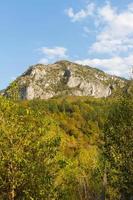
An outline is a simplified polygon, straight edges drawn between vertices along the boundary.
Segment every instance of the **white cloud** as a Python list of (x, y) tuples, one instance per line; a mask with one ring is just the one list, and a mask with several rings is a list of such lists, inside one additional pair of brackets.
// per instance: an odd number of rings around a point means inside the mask
[(109, 2), (106, 2), (108, 3), (104, 6), (98, 9), (98, 12), (99, 16), (101, 19), (102, 20), (106, 22), (110, 22), (114, 20), (116, 16), (117, 9), (112, 7), (111, 6)]
[(44, 64), (48, 64), (49, 63), (49, 59), (45, 58), (41, 58), (39, 61), (39, 63)]
[(80, 21), (88, 17), (89, 16), (93, 17), (91, 21), (90, 22), (95, 26), (91, 26), (91, 27), (95, 27), (95, 30), (90, 30), (90, 26), (89, 29), (85, 24), (84, 27), (84, 32), (87, 34), (93, 33), (93, 37), (95, 32), (95, 35), (96, 39), (93, 44), (90, 45), (89, 52), (102, 54), (115, 55), (120, 55), (122, 52), (127, 53), (133, 50), (133, 3), (127, 5), (126, 9), (121, 11), (117, 8), (112, 6), (111, 5), (109, 1), (102, 6), (95, 5), (94, 3), (88, 3), (85, 9), (81, 9), (80, 11), (76, 12), (75, 12), (73, 8), (66, 9), (66, 13), (71, 20), (73, 22)]
[(76, 12), (75, 13), (73, 8), (69, 8), (65, 11), (68, 16), (71, 20), (73, 22), (80, 21), (84, 19), (89, 16), (92, 16), (94, 11), (95, 7), (94, 3), (90, 3), (89, 5), (88, 3), (85, 9), (81, 9), (80, 11)]
[(62, 57), (60, 58), (65, 57), (66, 57), (67, 49), (63, 47), (55, 47), (53, 48), (43, 47), (39, 50), (41, 50), (43, 54), (49, 58), (60, 57), (58, 58)]
[(129, 77), (129, 72), (131, 68), (131, 67), (133, 64), (133, 54), (130, 55), (126, 57), (120, 57), (118, 56), (106, 59), (97, 59), (99, 58), (90, 59), (78, 60), (74, 62), (85, 65), (88, 65), (93, 67), (97, 67), (103, 69), (104, 69), (104, 71), (110, 74), (126, 77)]
[(112, 7), (108, 2), (106, 5), (102, 7), (97, 9), (97, 14), (96, 18), (100, 28), (101, 30), (96, 37), (96, 40), (92, 45), (90, 49), (91, 52), (103, 53), (112, 54), (117, 54), (117, 55), (123, 52), (128, 53), (128, 51), (129, 51), (133, 50), (133, 4), (129, 6), (129, 4), (126, 10), (119, 12), (116, 8)]
[(53, 62), (57, 60), (66, 58), (68, 57), (67, 54), (67, 50), (66, 48), (57, 46), (57, 47), (50, 48), (46, 47), (43, 47), (38, 50), (42, 53), (43, 57), (39, 60), (39, 63), (49, 64), (47, 63), (52, 62)]
[[(133, 3), (127, 5), (127, 6), (124, 10), (120, 10), (119, 7), (117, 8), (111, 5), (109, 1), (102, 6), (95, 5), (95, 11), (92, 16), (93, 17), (91, 22), (94, 26), (87, 27), (85, 23), (84, 26), (84, 30), (85, 34), (88, 34), (89, 38), (92, 33), (94, 38), (94, 35), (96, 39), (95, 39), (94, 43), (90, 44), (89, 51), (91, 55), (95, 54), (100, 58), (88, 59), (89, 58), (82, 60), (82, 59), (75, 61), (78, 63), (86, 65), (89, 65), (93, 67), (97, 67), (103, 69), (108, 73), (115, 74), (120, 76), (129, 77), (129, 73), (130, 69), (133, 64)], [(79, 17), (75, 18), (78, 13), (74, 13), (73, 9), (71, 9), (69, 15), (70, 19), (74, 21), (79, 21), (78, 18)], [(108, 58), (104, 59), (99, 57), (102, 55), (102, 57), (106, 55), (108, 55)], [(90, 29), (90, 27), (94, 27), (94, 30)], [(81, 19), (85, 19), (85, 16), (82, 18)]]

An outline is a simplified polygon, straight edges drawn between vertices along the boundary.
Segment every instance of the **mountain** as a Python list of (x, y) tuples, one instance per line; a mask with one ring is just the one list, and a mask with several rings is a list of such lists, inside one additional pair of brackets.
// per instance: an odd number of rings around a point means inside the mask
[(9, 85), (4, 91), (4, 96), (15, 99), (36, 99), (38, 98), (43, 99), (47, 99), (58, 96), (84, 96), (103, 97), (107, 97), (111, 95), (115, 91), (120, 88), (124, 87), (127, 81), (126, 79), (115, 76), (110, 75), (98, 69), (87, 66), (83, 66), (72, 62), (63, 60), (64, 61), (59, 61), (53, 64), (44, 65), (42, 64), (33, 65), (25, 72)]

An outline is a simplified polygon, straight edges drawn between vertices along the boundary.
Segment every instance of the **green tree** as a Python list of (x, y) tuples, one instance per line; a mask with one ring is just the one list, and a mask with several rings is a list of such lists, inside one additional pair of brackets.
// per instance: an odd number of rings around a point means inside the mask
[(105, 136), (105, 147), (104, 151), (105, 155), (107, 171), (108, 183), (107, 192), (108, 190), (109, 199), (114, 200), (114, 199), (119, 200), (121, 199), (126, 200), (130, 200), (133, 195), (133, 101), (130, 99), (125, 98), (120, 100), (112, 106), (111, 110), (104, 128)]
[(0, 200), (11, 200), (36, 199), (34, 200), (46, 199), (51, 200), (52, 198), (56, 198), (56, 191), (54, 185), (54, 183), (58, 169), (58, 165), (55, 158), (57, 153), (60, 142), (60, 138), (58, 135), (58, 128), (55, 122), (48, 117), (43, 118), (38, 114), (34, 115), (34, 113), (29, 109), (25, 109), (18, 105), (2, 99), (0, 99), (0, 164)]

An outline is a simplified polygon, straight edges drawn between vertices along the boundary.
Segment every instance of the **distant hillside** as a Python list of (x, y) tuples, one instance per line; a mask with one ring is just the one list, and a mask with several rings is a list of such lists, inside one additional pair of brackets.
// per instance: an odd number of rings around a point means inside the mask
[(5, 89), (4, 94), (6, 96), (15, 99), (47, 99), (58, 96), (84, 96), (103, 97), (107, 97), (111, 95), (111, 94), (119, 89), (124, 87), (128, 80), (115, 76), (109, 75), (98, 69), (87, 66), (83, 66), (78, 64), (67, 61), (60, 61), (53, 64), (45, 65), (39, 64), (32, 66), (25, 72), (13, 82), (11, 83), (7, 89)]

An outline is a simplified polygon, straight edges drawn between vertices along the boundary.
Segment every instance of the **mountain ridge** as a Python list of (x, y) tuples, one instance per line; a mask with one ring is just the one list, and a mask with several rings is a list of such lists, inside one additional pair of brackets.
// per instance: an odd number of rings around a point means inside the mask
[(17, 99), (26, 99), (30, 100), (39, 98), (40, 99), (48, 99), (54, 97), (63, 95), (72, 96), (92, 96), (97, 98), (102, 97), (107, 97), (111, 95), (114, 91), (120, 88), (123, 88), (128, 81), (126, 79), (112, 75), (110, 75), (96, 68), (93, 68), (89, 66), (85, 66), (65, 60), (61, 60), (52, 64), (45, 65), (41, 64), (37, 64), (30, 67), (4, 90), (3, 95), (10, 98)]

